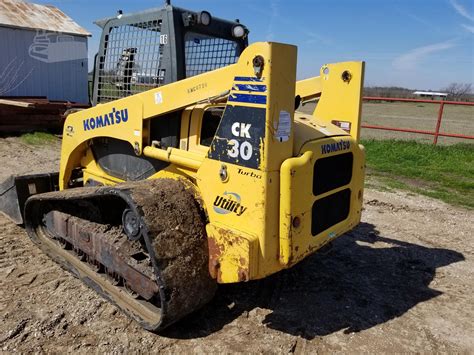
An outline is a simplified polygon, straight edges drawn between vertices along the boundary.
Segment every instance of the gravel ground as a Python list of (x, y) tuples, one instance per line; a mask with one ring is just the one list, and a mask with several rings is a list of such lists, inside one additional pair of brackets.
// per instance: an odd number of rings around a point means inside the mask
[[(297, 353), (320, 352), (431, 352), (474, 353), (474, 305), (472, 297), (474, 289), (473, 211), (450, 206), (440, 201), (399, 191), (383, 191), (368, 189), (365, 194), (365, 209), (362, 222), (356, 229), (335, 241), (331, 249), (311, 256), (293, 268), (262, 281), (220, 286), (214, 299), (208, 306), (186, 318), (159, 336), (143, 330), (45, 256), (29, 241), (24, 230), (0, 215), (0, 351), (45, 352), (96, 352), (153, 351), (202, 353), (207, 352)], [(0, 139), (1, 180), (12, 173), (56, 171), (59, 157), (59, 142), (46, 147), (34, 147), (23, 144), (16, 138)]]

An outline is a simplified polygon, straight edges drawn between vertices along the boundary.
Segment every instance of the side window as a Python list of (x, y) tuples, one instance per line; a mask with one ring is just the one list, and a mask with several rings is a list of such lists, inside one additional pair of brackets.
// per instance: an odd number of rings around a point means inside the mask
[(185, 35), (185, 55), (186, 77), (190, 77), (236, 63), (239, 56), (239, 49), (237, 42), (221, 38), (213, 37), (188, 31)]
[(205, 111), (203, 116), (202, 121), (200, 136), (200, 145), (209, 147), (216, 133), (218, 127), (220, 123), (224, 110), (224, 108), (220, 107), (218, 108), (212, 108)]

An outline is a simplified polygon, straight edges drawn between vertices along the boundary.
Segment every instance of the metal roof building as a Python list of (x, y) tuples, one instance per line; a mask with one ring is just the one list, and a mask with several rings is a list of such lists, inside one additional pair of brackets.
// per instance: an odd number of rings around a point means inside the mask
[(436, 92), (426, 91), (416, 91), (412, 93), (414, 95), (422, 97), (441, 98), (447, 98), (449, 94), (445, 93)]
[(88, 58), (87, 40), (90, 34), (57, 8), (49, 5), (40, 5), (17, 0), (0, 0), (0, 47), (2, 51), (0, 58), (0, 97), (46, 97), (50, 100), (67, 101), (85, 103), (89, 101), (88, 94)]

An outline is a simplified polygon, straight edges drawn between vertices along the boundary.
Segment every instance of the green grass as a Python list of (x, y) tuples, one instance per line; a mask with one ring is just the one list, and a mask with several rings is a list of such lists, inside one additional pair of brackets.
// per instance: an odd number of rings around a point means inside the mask
[(386, 187), (397, 189), (401, 188), (439, 199), (452, 204), (474, 208), (474, 144), (457, 144), (449, 146), (439, 146), (411, 141), (383, 140), (363, 140), (362, 144), (366, 147), (368, 174), (369, 178), (374, 177), (383, 183)]
[(58, 140), (59, 139), (52, 134), (43, 132), (35, 132), (33, 133), (28, 133), (21, 135), (21, 139), (24, 143), (32, 145), (41, 145), (48, 144), (54, 142)]

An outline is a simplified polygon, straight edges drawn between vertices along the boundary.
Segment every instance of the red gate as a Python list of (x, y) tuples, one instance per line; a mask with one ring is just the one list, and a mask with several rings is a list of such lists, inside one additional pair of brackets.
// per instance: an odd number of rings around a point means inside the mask
[(370, 125), (362, 124), (362, 128), (374, 129), (401, 132), (414, 133), (426, 135), (430, 135), (434, 136), (433, 144), (437, 144), (439, 136), (444, 137), (449, 137), (467, 139), (474, 139), (474, 136), (452, 133), (440, 132), (440, 129), (445, 105), (457, 105), (474, 106), (474, 102), (441, 101), (433, 100), (398, 98), (374, 97), (364, 97), (363, 100), (366, 101), (378, 101), (401, 102), (412, 102), (423, 103), (438, 104), (439, 108), (436, 127), (435, 131), (431, 131), (411, 129), (400, 128), (383, 126), (375, 125)]

